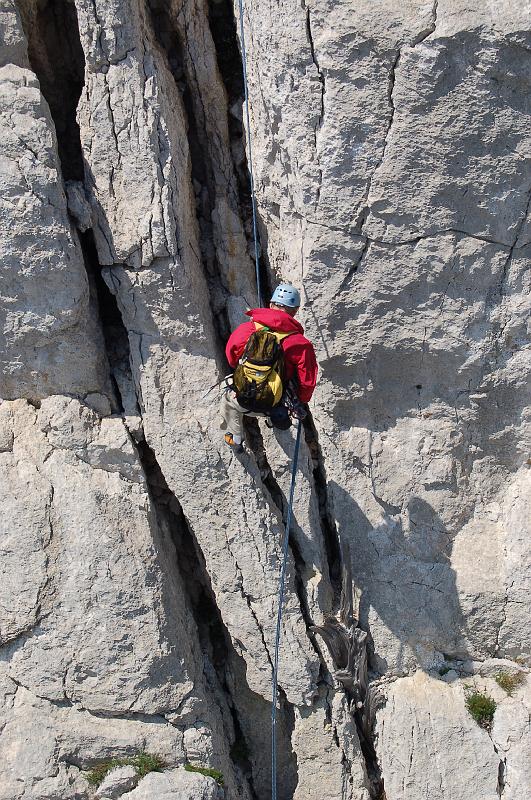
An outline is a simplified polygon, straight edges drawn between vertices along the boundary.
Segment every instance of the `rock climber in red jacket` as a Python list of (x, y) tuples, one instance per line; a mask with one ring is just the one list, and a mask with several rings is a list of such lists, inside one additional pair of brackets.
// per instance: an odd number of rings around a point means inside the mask
[[(303, 336), (303, 326), (294, 318), (300, 307), (300, 294), (296, 288), (288, 284), (280, 284), (274, 291), (269, 308), (258, 308), (245, 312), (251, 319), (242, 324), (231, 334), (226, 347), (226, 357), (231, 367), (235, 370), (240, 362), (249, 339), (256, 330), (262, 328), (282, 335), (280, 345), (282, 349), (285, 373), (285, 382), (294, 397), (295, 405), (308, 403), (313, 393), (316, 383), (318, 369), (313, 344)], [(221, 428), (227, 431), (225, 438), (226, 443), (238, 452), (242, 452), (242, 444), (244, 436), (243, 423), (243, 415), (264, 416), (264, 413), (247, 408), (239, 402), (234, 384), (230, 375), (224, 385), (220, 411), (222, 418)], [(266, 413), (276, 427), (287, 429), (291, 423), (284, 393), (282, 400), (272, 409)], [(305, 411), (300, 409), (298, 414)]]

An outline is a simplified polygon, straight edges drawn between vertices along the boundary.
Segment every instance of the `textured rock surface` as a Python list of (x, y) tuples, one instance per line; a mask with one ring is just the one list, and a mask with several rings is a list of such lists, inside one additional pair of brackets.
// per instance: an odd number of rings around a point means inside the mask
[(500, 762), (488, 733), (477, 725), (465, 708), (465, 697), (461, 686), (455, 687), (417, 672), (413, 677), (400, 679), (391, 684), (386, 694), (386, 703), (377, 720), (377, 749), (386, 783), (386, 795), (396, 800), (412, 796), (469, 799), (472, 785), (476, 797), (486, 800), (495, 800), (498, 796), (498, 767)]
[[(495, 652), (497, 631), (508, 623), (516, 605), (507, 612), (504, 554), (513, 528), (502, 508), (528, 442), (529, 357), (524, 349), (529, 302), (526, 298), (527, 225), (531, 183), (518, 142), (529, 146), (529, 101), (516, 101), (515, 62), (529, 74), (529, 55), (521, 46), (528, 36), (529, 20), (522, 9), (463, 11), (459, 4), (408, 3), (393, 11), (387, 3), (374, 13), (370, 3), (352, 15), (349, 3), (306, 3), (304, 9), (283, 5), (284, 25), (292, 31), (289, 69), (283, 60), (284, 48), (264, 14), (254, 13), (248, 25), (264, 58), (251, 61), (251, 79), (259, 100), (253, 110), (259, 197), (271, 264), (306, 289), (305, 323), (318, 347), (322, 376), (315, 404), (333, 509), (341, 536), (351, 539), (354, 577), (365, 593), (364, 612), (380, 655), (391, 668), (402, 670), (418, 660), (428, 666), (438, 652)], [(480, 528), (486, 556), (473, 579), (477, 585), (461, 589), (458, 559), (473, 546)], [(493, 582), (487, 559), (500, 557)], [(520, 651), (529, 652), (529, 643), (519, 642)], [(271, 120), (276, 118), (278, 130), (271, 135)]]
[(126, 793), (121, 797), (137, 800), (220, 800), (222, 792), (213, 779), (196, 773), (185, 772), (182, 768), (165, 772), (164, 774), (152, 773), (148, 774), (133, 791)]
[(492, 733), (492, 738), (503, 761), (503, 792), (502, 796), (508, 800), (516, 800), (528, 791), (531, 781), (531, 741), (530, 730), (531, 708), (531, 692), (529, 684), (529, 677), (523, 686), (514, 692), (514, 696), (506, 698), (496, 711)]
[[(222, 341), (256, 297), (242, 108), (243, 85), (234, 10), (229, 0), (3, 0), (0, 4), (1, 246), (2, 369), (0, 415), (0, 619), (2, 800), (89, 797), (85, 770), (108, 758), (158, 752), (170, 771), (149, 775), (123, 797), (216, 797), (222, 793), (212, 780), (176, 768), (188, 761), (222, 770), (226, 799), (266, 798), (270, 792), (270, 685), (283, 514), (286, 508), (293, 435), (251, 425), (248, 452), (240, 461), (221, 446), (213, 384), (226, 372)], [(529, 333), (531, 16), (525, 2), (470, 4), (457, 0), (386, 2), (247, 0), (245, 23), (264, 291), (280, 276), (303, 288), (302, 321), (318, 352), (321, 372), (303, 442), (289, 558), (280, 668), (279, 799), (377, 800), (384, 784), (387, 799), (465, 798), (472, 784), (482, 800), (519, 799), (529, 793), (529, 705), (526, 686), (508, 698), (494, 681), (495, 671), (531, 659), (529, 616)], [(350, 556), (362, 626), (372, 634), (371, 668), (381, 699), (373, 735), (363, 730), (351, 699), (334, 679), (331, 657), (307, 629), (339, 611), (341, 560)], [(498, 705), (491, 735), (476, 726), (464, 708), (465, 680), (494, 696)]]
[(99, 786), (95, 795), (95, 800), (114, 800), (130, 790), (136, 787), (138, 780), (137, 770), (132, 766), (123, 766), (112, 769), (106, 776)]

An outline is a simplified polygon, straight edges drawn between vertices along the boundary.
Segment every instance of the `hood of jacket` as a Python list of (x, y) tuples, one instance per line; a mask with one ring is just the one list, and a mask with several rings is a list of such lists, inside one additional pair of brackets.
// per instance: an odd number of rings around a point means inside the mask
[(276, 331), (285, 332), (291, 332), (303, 334), (304, 330), (301, 324), (293, 317), (286, 312), (277, 309), (261, 308), (256, 308), (245, 312), (253, 321), (266, 326)]

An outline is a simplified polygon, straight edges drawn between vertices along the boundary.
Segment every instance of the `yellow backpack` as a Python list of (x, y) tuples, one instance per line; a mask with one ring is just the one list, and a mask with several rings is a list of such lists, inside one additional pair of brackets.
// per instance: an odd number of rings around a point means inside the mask
[(284, 353), (280, 342), (292, 333), (273, 331), (267, 327), (255, 322), (256, 330), (252, 333), (247, 342), (243, 353), (233, 375), (233, 384), (239, 404), (248, 410), (266, 412), (280, 403), (284, 392), (285, 376)]

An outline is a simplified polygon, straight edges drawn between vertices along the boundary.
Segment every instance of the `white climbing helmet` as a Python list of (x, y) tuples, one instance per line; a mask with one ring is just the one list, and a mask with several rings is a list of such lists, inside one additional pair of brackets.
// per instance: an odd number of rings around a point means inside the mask
[(271, 302), (280, 305), (286, 306), (292, 308), (297, 308), (300, 306), (301, 300), (299, 291), (293, 286), (289, 284), (279, 284), (276, 288), (271, 298)]

